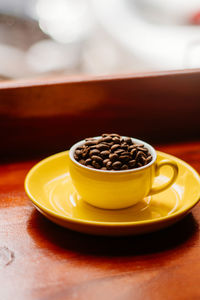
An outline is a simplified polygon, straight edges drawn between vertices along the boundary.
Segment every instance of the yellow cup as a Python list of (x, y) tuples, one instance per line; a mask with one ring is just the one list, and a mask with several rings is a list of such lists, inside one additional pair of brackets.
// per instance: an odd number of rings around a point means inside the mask
[[(156, 161), (157, 157), (155, 149), (150, 145), (143, 141), (133, 138), (132, 139), (133, 143), (142, 144), (148, 149), (152, 156), (152, 161), (148, 164), (142, 167), (134, 169), (119, 171), (108, 171), (89, 168), (81, 164), (74, 159), (74, 153), (76, 148), (84, 144), (85, 140), (79, 142), (72, 146), (69, 152), (70, 161), (69, 164), (70, 175), (76, 190), (83, 200), (94, 206), (105, 209), (122, 209), (136, 204), (148, 195), (156, 194), (170, 187), (176, 179), (178, 174), (178, 166), (174, 161), (165, 159), (159, 162)], [(159, 171), (162, 166), (170, 166), (173, 170), (173, 174), (169, 181), (162, 184), (156, 187), (152, 187), (154, 178), (159, 175)]]

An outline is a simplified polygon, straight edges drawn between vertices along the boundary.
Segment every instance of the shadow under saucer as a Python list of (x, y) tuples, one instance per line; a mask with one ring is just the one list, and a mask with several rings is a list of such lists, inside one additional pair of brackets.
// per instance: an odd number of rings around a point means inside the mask
[[(118, 256), (134, 256), (147, 255), (161, 252), (165, 252), (181, 246), (185, 243), (191, 242), (195, 237), (198, 230), (198, 225), (191, 213), (175, 224), (165, 229), (152, 233), (134, 236), (118, 237), (108, 237), (89, 235), (75, 232), (59, 226), (49, 221), (36, 210), (34, 210), (30, 218), (28, 225), (28, 232), (36, 244), (41, 248), (47, 248), (61, 256), (67, 254), (62, 251), (73, 251), (80, 254), (89, 255), (113, 257)], [(184, 247), (184, 251), (189, 247)]]

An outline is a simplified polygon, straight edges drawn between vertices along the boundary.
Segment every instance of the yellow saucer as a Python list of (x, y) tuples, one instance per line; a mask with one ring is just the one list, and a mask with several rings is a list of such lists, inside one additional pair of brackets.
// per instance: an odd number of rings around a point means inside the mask
[[(118, 210), (109, 210), (99, 209), (89, 205), (78, 196), (72, 184), (68, 169), (69, 158), (68, 151), (65, 151), (46, 158), (33, 167), (29, 172), (25, 180), (25, 190), (31, 200), (38, 210), (49, 219), (58, 224), (67, 228), (81, 232), (92, 234), (105, 235), (123, 235), (138, 234), (150, 232), (169, 226), (179, 220), (188, 213), (191, 209), (200, 199), (200, 178), (197, 172), (191, 166), (176, 157), (157, 151), (158, 160), (165, 158), (173, 159), (178, 164), (179, 170), (179, 174), (175, 183), (168, 190), (153, 196), (145, 198), (143, 201), (129, 208)], [(155, 185), (164, 181), (167, 181), (171, 174), (171, 169), (167, 167), (163, 167)]]

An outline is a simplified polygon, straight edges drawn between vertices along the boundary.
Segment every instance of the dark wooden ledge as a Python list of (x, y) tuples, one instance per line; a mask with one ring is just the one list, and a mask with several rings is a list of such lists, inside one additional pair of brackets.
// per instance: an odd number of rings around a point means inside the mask
[(105, 131), (113, 131), (147, 140), (151, 143), (175, 141), (198, 140), (199, 136), (200, 120), (199, 116), (200, 110), (200, 71), (184, 71), (168, 72), (119, 77), (90, 78), (84, 79), (76, 78), (72, 80), (52, 81), (21, 82), (0, 84), (0, 139), (2, 143), (0, 150), (1, 155), (13, 156), (13, 148), (16, 154), (22, 156), (29, 154), (44, 153), (47, 149), (51, 153), (63, 150), (70, 146), (74, 142), (87, 136), (93, 136)]

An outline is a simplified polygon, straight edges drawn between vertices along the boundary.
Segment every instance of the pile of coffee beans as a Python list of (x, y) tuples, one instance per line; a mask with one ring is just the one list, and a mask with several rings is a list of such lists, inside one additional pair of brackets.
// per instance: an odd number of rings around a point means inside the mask
[(147, 148), (144, 147), (144, 145), (134, 144), (131, 138), (128, 137), (124, 138), (118, 134), (112, 133), (114, 134), (104, 134), (99, 138), (89, 138), (85, 139), (85, 143), (81, 146), (76, 149), (74, 154), (74, 158), (80, 163), (90, 168), (105, 170), (114, 170), (118, 171), (121, 170), (125, 170), (137, 168), (144, 166), (149, 163), (153, 159)]

